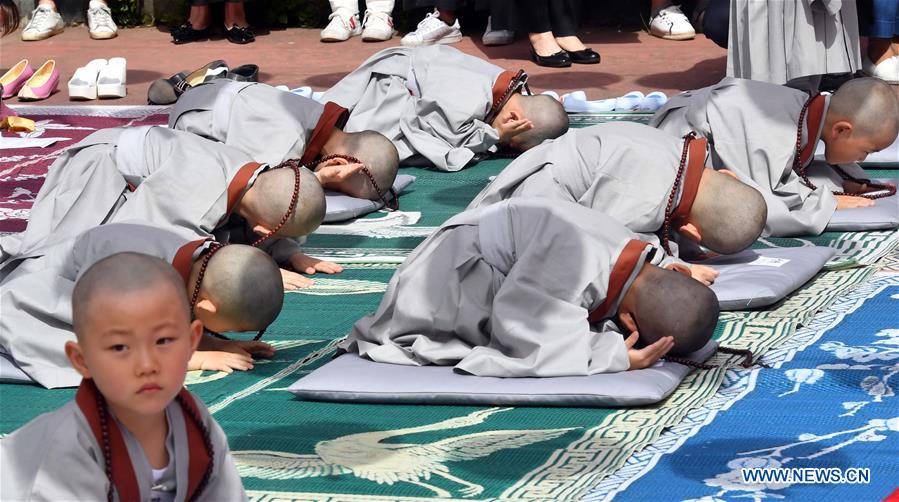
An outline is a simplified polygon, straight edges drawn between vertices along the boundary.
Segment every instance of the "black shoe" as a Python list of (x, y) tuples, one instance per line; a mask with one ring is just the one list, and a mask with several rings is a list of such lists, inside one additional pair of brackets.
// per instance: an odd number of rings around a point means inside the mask
[(224, 78), (241, 82), (258, 82), (259, 69), (257, 65), (253, 64), (245, 64), (232, 69), (228, 71)]
[(204, 40), (209, 39), (211, 31), (211, 25), (203, 29), (199, 30), (193, 28), (192, 24), (188, 21), (181, 25), (172, 29), (170, 33), (175, 44), (182, 44), (200, 40)]
[[(200, 68), (191, 72), (181, 72), (167, 79), (158, 79), (151, 84), (148, 93), (148, 102), (151, 104), (166, 105), (171, 104), (176, 102), (179, 96), (195, 85), (212, 80), (216, 78), (224, 78), (229, 68), (223, 60), (217, 60), (207, 64)], [(213, 70), (213, 73), (207, 75), (209, 70)]]
[(579, 51), (566, 51), (572, 63), (579, 64), (596, 64), (600, 63), (601, 58), (599, 54), (592, 49), (587, 48)]
[(225, 34), (229, 42), (237, 44), (247, 44), (253, 42), (255, 39), (255, 34), (250, 26), (242, 27), (235, 24), (230, 28), (226, 29)]
[(531, 50), (531, 60), (540, 66), (561, 68), (564, 67), (570, 67), (572, 63), (568, 55), (564, 50), (548, 56), (539, 56), (533, 48)]

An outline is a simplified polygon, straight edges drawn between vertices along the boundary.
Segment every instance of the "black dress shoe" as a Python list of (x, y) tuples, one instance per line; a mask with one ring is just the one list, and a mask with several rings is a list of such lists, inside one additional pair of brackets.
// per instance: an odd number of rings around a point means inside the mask
[(181, 72), (166, 79), (158, 79), (151, 84), (148, 93), (148, 100), (149, 104), (167, 105), (176, 102), (179, 96), (195, 85), (218, 78), (224, 78), (228, 70), (227, 64), (221, 60), (215, 60), (192, 72)]
[(250, 26), (242, 27), (235, 24), (230, 28), (226, 29), (225, 34), (229, 42), (237, 44), (247, 44), (253, 42), (255, 39), (255, 34)]
[(228, 71), (224, 78), (241, 82), (258, 82), (259, 68), (256, 64), (245, 64), (232, 69)]
[(600, 63), (601, 58), (599, 54), (590, 48), (577, 51), (566, 51), (572, 63), (579, 64), (596, 64)]
[(531, 52), (531, 60), (540, 66), (561, 68), (564, 67), (570, 67), (572, 63), (568, 55), (564, 50), (548, 56), (544, 56), (538, 55), (532, 47)]
[(172, 29), (170, 33), (175, 44), (182, 44), (200, 40), (205, 40), (210, 37), (211, 29), (211, 25), (203, 29), (199, 30), (193, 28), (192, 24), (188, 21), (181, 25)]

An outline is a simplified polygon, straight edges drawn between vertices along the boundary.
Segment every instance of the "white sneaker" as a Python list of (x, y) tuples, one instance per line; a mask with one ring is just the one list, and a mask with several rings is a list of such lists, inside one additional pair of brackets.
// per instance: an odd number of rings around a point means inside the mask
[(374, 12), (366, 10), (363, 21), (362, 41), (369, 42), (385, 41), (391, 39), (396, 33), (390, 14), (382, 12)]
[(672, 5), (663, 9), (654, 17), (650, 19), (650, 30), (651, 34), (660, 38), (671, 40), (687, 40), (695, 38), (695, 30), (687, 18), (677, 5)]
[(507, 45), (513, 42), (515, 37), (515, 32), (511, 30), (492, 30), (492, 17), (488, 17), (488, 22), (482, 40), (483, 44), (487, 46), (492, 46)]
[(91, 38), (100, 40), (113, 38), (117, 36), (117, 27), (113, 20), (109, 7), (105, 4), (95, 0), (91, 0), (87, 12), (87, 22)]
[(461, 41), (462, 37), (459, 21), (457, 18), (453, 25), (448, 25), (439, 18), (439, 13), (436, 9), (431, 13), (427, 14), (425, 18), (418, 24), (416, 30), (407, 34), (402, 38), (401, 42), (402, 46), (413, 47), (440, 44), (451, 44)]
[(109, 59), (108, 64), (100, 69), (97, 82), (97, 96), (100, 98), (121, 98), (126, 96), (126, 86), (127, 64), (126, 59), (121, 57), (116, 57)]
[(40, 5), (31, 13), (31, 18), (23, 30), (21, 37), (23, 41), (36, 41), (45, 39), (62, 32), (64, 29), (64, 23), (60, 14), (51, 7), (44, 5)]
[(882, 80), (889, 84), (895, 85), (899, 83), (899, 56), (890, 57), (876, 65), (865, 55), (863, 57), (863, 72), (868, 75)]
[(84, 66), (77, 69), (68, 83), (69, 98), (75, 100), (91, 100), (97, 98), (97, 81), (100, 70), (108, 64), (107, 59), (94, 59)]
[(322, 42), (338, 42), (345, 41), (354, 36), (359, 36), (362, 32), (362, 27), (357, 13), (352, 13), (346, 9), (338, 9), (329, 16), (330, 21), (328, 25), (321, 31), (320, 38)]

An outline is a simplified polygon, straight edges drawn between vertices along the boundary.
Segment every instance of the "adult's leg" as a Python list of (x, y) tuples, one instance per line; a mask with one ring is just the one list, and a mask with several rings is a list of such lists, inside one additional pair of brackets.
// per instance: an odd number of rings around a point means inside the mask
[(562, 49), (553, 37), (549, 5), (552, 1), (544, 0), (521, 0), (518, 4), (522, 7), (520, 12), (524, 28), (528, 31), (528, 36), (534, 52), (537, 56), (546, 57), (559, 53)]
[(726, 49), (728, 45), (729, 23), (729, 9), (730, 0), (709, 0), (709, 1), (702, 15), (702, 29), (705, 36), (721, 47)]
[(245, 0), (229, 0), (225, 1), (224, 19), (225, 28), (230, 28), (234, 26), (243, 27), (247, 27), (249, 25), (246, 19), (245, 8)]
[(204, 30), (209, 27), (211, 22), (210, 5), (213, 2), (209, 0), (190, 0), (191, 7), (188, 21), (194, 30)]
[(867, 56), (875, 66), (894, 56), (899, 55), (897, 44), (893, 39), (899, 37), (899, 0), (863, 0), (858, 3), (860, 18), (859, 26), (861, 35), (869, 37), (867, 51)]
[(577, 30), (579, 23), (581, 0), (554, 0), (550, 2), (549, 9), (552, 31), (558, 45), (565, 50), (570, 52), (581, 51), (587, 49), (577, 36)]

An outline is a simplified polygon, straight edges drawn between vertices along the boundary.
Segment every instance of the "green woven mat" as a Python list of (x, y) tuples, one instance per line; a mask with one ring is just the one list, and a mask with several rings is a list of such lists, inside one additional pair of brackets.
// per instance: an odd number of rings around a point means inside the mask
[[(416, 500), (437, 496), (464, 499), (526, 498), (536, 500), (573, 500), (620, 467), (630, 454), (655, 440), (664, 429), (679, 422), (689, 410), (700, 406), (717, 391), (727, 367), (737, 363), (731, 356), (715, 355), (719, 369), (693, 372), (667, 400), (657, 405), (624, 410), (587, 408), (497, 408), (344, 404), (299, 401), (284, 391), (293, 381), (330, 360), (335, 343), (347, 333), (354, 321), (374, 310), (397, 264), (434, 228), (464, 207), (508, 161), (496, 159), (455, 174), (407, 168), (418, 179), (401, 199), (402, 212), (375, 214), (348, 225), (329, 225), (309, 239), (310, 254), (339, 258), (347, 264), (343, 274), (318, 278), (314, 288), (287, 295), (284, 310), (265, 337), (280, 349), (272, 361), (260, 361), (252, 372), (231, 374), (192, 372), (186, 384), (204, 400), (227, 434), (238, 466), (252, 500)], [(865, 281), (875, 267), (859, 267), (825, 272), (782, 303), (764, 311), (725, 313), (719, 323), (715, 337), (724, 345), (751, 349), (759, 355), (784, 341), (803, 323), (847, 290)], [(0, 387), (0, 433), (8, 433), (40, 413), (57, 408), (73, 396), (74, 390), (46, 390), (28, 386), (4, 385)], [(872, 263), (894, 246), (894, 234), (831, 234), (808, 240), (768, 240), (759, 245), (776, 246), (855, 243), (841, 248), (841, 266)], [(878, 262), (877, 266), (899, 268), (895, 253)]]

